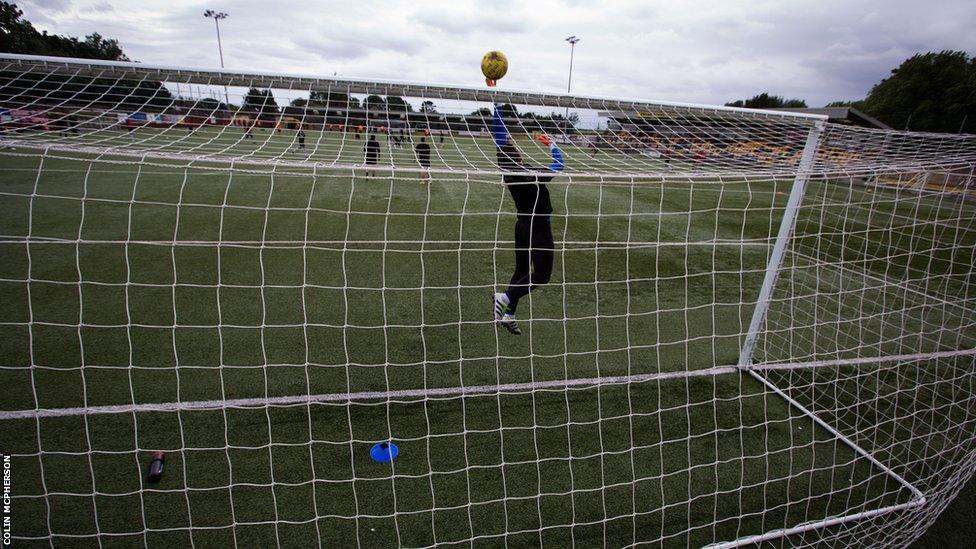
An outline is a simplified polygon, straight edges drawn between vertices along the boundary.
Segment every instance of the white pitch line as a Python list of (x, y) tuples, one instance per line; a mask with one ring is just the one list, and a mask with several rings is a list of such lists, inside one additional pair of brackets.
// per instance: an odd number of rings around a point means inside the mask
[(619, 376), (600, 377), (476, 386), (344, 393), (245, 398), (238, 399), (117, 405), (10, 411), (0, 412), (0, 420), (43, 418), (84, 415), (94, 415), (139, 412), (165, 412), (195, 410), (206, 410), (239, 407), (252, 407), (375, 400), (381, 401), (402, 398), (423, 398), (443, 396), (459, 396), (496, 393), (506, 393), (587, 386), (611, 385), (691, 377), (698, 377), (734, 373), (737, 369), (731, 365), (700, 370)]
[(0, 420), (10, 420), (92, 415), (151, 412), (163, 412), (280, 406), (333, 402), (382, 401), (386, 400), (460, 396), (497, 393), (508, 393), (589, 386), (616, 385), (654, 381), (725, 375), (747, 370), (762, 371), (783, 370), (897, 362), (910, 362), (933, 359), (976, 355), (976, 349), (927, 353), (813, 361), (802, 363), (780, 363), (758, 364), (748, 368), (741, 368), (735, 365), (720, 366), (698, 370), (544, 381), (458, 387), (341, 393), (244, 398), (238, 399), (134, 404), (10, 411), (0, 412)]

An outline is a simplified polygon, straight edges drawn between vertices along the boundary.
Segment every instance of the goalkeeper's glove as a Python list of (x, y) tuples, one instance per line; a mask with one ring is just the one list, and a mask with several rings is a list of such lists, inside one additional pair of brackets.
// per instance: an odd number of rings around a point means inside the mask
[(536, 138), (539, 142), (546, 146), (550, 146), (550, 150), (554, 145), (553, 140), (546, 134), (539, 134)]

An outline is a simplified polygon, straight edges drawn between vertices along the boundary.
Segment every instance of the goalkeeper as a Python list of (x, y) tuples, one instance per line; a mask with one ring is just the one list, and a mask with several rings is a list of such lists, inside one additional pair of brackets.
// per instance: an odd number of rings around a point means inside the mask
[(517, 218), (515, 226), (515, 271), (506, 292), (494, 294), (493, 303), (495, 321), (517, 336), (521, 334), (515, 316), (519, 300), (536, 288), (549, 282), (553, 266), (554, 244), (551, 223), (552, 208), (548, 189), (545, 184), (551, 181), (556, 173), (564, 170), (564, 160), (562, 152), (548, 135), (540, 135), (537, 139), (549, 148), (553, 159), (548, 167), (533, 167), (524, 163), (520, 152), (504, 123), (500, 104), (494, 107), (492, 128), (499, 170), (518, 173), (504, 173), (503, 180), (513, 199), (517, 210)]

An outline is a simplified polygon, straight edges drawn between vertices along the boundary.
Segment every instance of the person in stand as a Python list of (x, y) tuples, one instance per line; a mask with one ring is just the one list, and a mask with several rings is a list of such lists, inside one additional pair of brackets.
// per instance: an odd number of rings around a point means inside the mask
[(420, 181), (421, 184), (427, 184), (430, 180), (430, 175), (429, 171), (431, 164), (431, 147), (426, 143), (425, 138), (421, 137), (420, 142), (415, 147), (415, 152), (418, 162), (421, 166)]
[(57, 131), (61, 137), (68, 137), (68, 126), (69, 126), (67, 118), (63, 115), (52, 111), (49, 115), (52, 119), (48, 126)]
[(376, 166), (379, 160), (380, 146), (376, 139), (375, 134), (370, 134), (368, 141), (364, 145), (365, 164), (367, 167), (367, 176), (371, 177), (375, 174), (375, 170), (371, 169), (370, 166)]

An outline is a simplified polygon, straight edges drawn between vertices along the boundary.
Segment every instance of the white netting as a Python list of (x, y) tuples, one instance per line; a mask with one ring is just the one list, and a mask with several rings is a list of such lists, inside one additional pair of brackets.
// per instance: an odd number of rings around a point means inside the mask
[[(921, 534), (976, 469), (976, 290), (972, 285), (976, 233), (976, 138), (847, 128), (797, 114), (421, 85), (224, 72), (0, 55), (0, 386), (0, 449), (12, 458), (14, 539), (46, 545), (326, 545), (331, 546), (745, 544), (765, 539), (796, 545), (904, 545)], [(515, 209), (498, 167), (492, 129), (496, 110), (526, 159), (544, 167), (552, 154), (534, 136), (551, 135), (566, 161), (550, 183), (554, 264), (549, 282), (523, 298), (516, 314), (524, 335), (511, 336), (492, 319), (491, 294), (504, 289), (513, 270)], [(389, 465), (370, 460), (373, 444), (393, 440), (401, 455)], [(166, 451), (166, 472), (158, 483), (146, 482), (146, 467), (155, 451)], [(373, 137), (380, 143), (377, 164), (367, 166), (363, 146)], [(420, 140), (430, 147), (430, 169), (420, 165)]]

